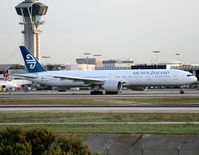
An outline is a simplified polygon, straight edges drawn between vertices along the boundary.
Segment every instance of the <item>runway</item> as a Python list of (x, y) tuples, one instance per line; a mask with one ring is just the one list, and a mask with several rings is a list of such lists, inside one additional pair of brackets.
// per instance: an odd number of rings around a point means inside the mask
[[(15, 106), (17, 105), (12, 106), (4, 105), (0, 105), (0, 112), (102, 112), (107, 113), (111, 112), (124, 113), (199, 113), (199, 104), (190, 104), (185, 105), (181, 105), (175, 106), (177, 105), (166, 106), (160, 105), (162, 106), (147, 105), (139, 106), (141, 105), (125, 106), (79, 106), (49, 105), (41, 105), (37, 106), (31, 105), (23, 105)], [(117, 95), (89, 95), (89, 91), (61, 92), (52, 91), (52, 92), (46, 91), (42, 91), (20, 92), (14, 92), (12, 96), (7, 93), (0, 93), (0, 99), (26, 99), (37, 98), (35, 99), (44, 98), (52, 98), (80, 99), (84, 99), (113, 98), (154, 98), (159, 97), (166, 98), (170, 98), (195, 97), (199, 97), (199, 90), (193, 89), (186, 89), (184, 94), (179, 94), (178, 89), (153, 89), (155, 90), (141, 91), (124, 91)]]
[(41, 91), (21, 92), (13, 92), (12, 96), (11, 94), (10, 96), (9, 93), (0, 93), (0, 99), (9, 98), (9, 99), (13, 99), (28, 98), (26, 99), (33, 98), (70, 98), (72, 99), (79, 98), (77, 99), (81, 98), (85, 99), (86, 98), (140, 98), (147, 97), (145, 98), (162, 97), (199, 97), (199, 90), (195, 89), (185, 89), (185, 94), (179, 94), (179, 89), (149, 89), (151, 90), (143, 91), (137, 91), (125, 90), (117, 95), (89, 95), (90, 91), (69, 91), (65, 92), (49, 91)]
[(12, 106), (0, 106), (0, 112), (17, 112), (15, 113), (22, 112), (90, 112), (109, 113), (199, 113), (199, 106), (154, 106), (47, 106), (30, 106), (26, 105), (20, 106), (14, 106), (10, 105)]

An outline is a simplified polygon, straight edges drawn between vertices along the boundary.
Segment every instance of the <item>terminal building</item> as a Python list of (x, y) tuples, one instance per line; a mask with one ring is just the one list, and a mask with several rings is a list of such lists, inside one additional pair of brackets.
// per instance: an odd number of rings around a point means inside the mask
[(122, 59), (114, 60), (110, 59), (110, 60), (103, 61), (101, 64), (97, 64), (96, 66), (96, 70), (127, 70), (131, 69), (131, 66), (134, 65), (134, 61), (131, 59)]
[(76, 62), (80, 70), (96, 70), (96, 66), (99, 64), (102, 64), (104, 60), (105, 61), (109, 60), (110, 59), (102, 58), (76, 58)]
[(131, 59), (120, 59), (116, 60), (112, 59), (98, 58), (78, 58), (77, 57), (76, 62), (79, 66), (79, 68), (82, 70), (122, 70), (131, 69), (131, 65), (135, 64), (133, 63), (135, 62)]

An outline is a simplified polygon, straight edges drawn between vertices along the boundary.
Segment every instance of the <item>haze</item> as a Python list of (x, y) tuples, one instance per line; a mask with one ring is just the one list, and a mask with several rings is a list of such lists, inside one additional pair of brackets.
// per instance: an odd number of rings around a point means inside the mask
[[(155, 61), (155, 56), (152, 51), (157, 50), (162, 52), (158, 55), (159, 61), (172, 60), (177, 60), (176, 53), (180, 53), (178, 59), (187, 63), (199, 63), (199, 49), (199, 17), (198, 0), (40, 0), (49, 7), (47, 14), (44, 18), (47, 22), (40, 27), (42, 31), (41, 38), (41, 56), (52, 56), (47, 62), (54, 63), (75, 63), (75, 58), (84, 57), (83, 53), (90, 52), (92, 55), (101, 53), (102, 57), (115, 59), (120, 58), (132, 58), (137, 63), (150, 63)], [(15, 6), (22, 1), (18, 0), (10, 1), (3, 1), (0, 7), (1, 20), (0, 39), (0, 53), (1, 51), (0, 63), (18, 63), (23, 64), (23, 60), (19, 50), (18, 46), (23, 44), (23, 36), (21, 33), (23, 27), (18, 24), (20, 19), (15, 10)]]

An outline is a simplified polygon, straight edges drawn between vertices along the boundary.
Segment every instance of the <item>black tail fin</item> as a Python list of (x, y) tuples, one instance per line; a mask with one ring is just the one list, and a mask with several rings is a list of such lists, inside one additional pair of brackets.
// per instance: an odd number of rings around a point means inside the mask
[(25, 46), (20, 46), (20, 49), (24, 59), (26, 67), (29, 73), (43, 72), (47, 71), (46, 70), (38, 61), (32, 54)]

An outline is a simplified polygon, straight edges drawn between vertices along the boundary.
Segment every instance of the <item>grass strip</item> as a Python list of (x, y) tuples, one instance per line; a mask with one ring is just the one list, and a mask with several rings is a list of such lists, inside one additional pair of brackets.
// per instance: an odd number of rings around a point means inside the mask
[[(45, 127), (55, 131), (57, 133), (84, 133), (103, 134), (171, 134), (188, 135), (199, 134), (199, 129), (198, 131), (199, 125), (188, 124), (182, 125), (131, 125), (127, 124), (123, 125), (115, 125), (111, 124), (107, 125), (100, 124), (102, 125), (39, 125)], [(28, 128), (36, 127), (38, 125), (23, 125), (23, 127)], [(11, 127), (9, 126), (3, 126), (6, 127)], [(1, 126), (0, 129), (2, 128)]]
[(96, 99), (64, 99), (66, 98), (60, 99), (0, 99), (0, 105), (44, 105), (123, 105), (142, 104), (157, 104), (161, 105), (180, 104), (199, 103), (199, 97), (190, 97), (170, 98), (165, 98), (161, 97), (151, 98), (97, 98), (96, 96)]
[(11, 122), (18, 123), (27, 123), (46, 122), (199, 122), (199, 114), (195, 113), (102, 113), (68, 113), (60, 112), (58, 113), (0, 113), (0, 123), (13, 123)]
[(112, 102), (108, 99), (97, 100), (95, 99), (0, 99), (0, 105), (120, 105), (117, 103)]

